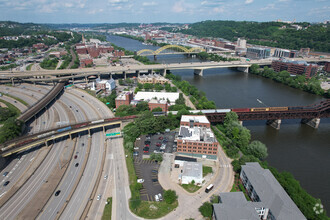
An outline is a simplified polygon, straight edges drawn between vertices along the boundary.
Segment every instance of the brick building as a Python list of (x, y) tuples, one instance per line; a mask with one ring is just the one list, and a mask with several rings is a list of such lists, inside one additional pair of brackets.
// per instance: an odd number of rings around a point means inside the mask
[(114, 56), (117, 57), (125, 56), (125, 55), (124, 51), (115, 50), (113, 53)]
[(128, 91), (124, 91), (124, 92), (117, 96), (116, 100), (115, 98), (116, 108), (117, 108), (122, 105), (129, 105), (133, 99), (133, 92)]
[(84, 59), (81, 59), (80, 62), (80, 66), (82, 67), (86, 67), (88, 65), (93, 65), (93, 60), (88, 58)]
[(283, 60), (281, 61), (273, 61), (272, 63), (272, 67), (276, 72), (287, 71), (291, 74), (298, 75), (305, 75), (306, 78), (309, 78), (316, 75), (318, 70), (318, 65), (308, 64), (304, 61), (291, 61)]
[(169, 81), (169, 80), (162, 76), (158, 74), (150, 74), (148, 75), (142, 75), (138, 77), (138, 83), (144, 84), (147, 83), (155, 84), (157, 83), (164, 84)]
[(177, 152), (180, 154), (192, 156), (212, 159), (216, 159), (219, 146), (219, 144), (214, 135), (210, 127), (210, 123), (206, 117), (206, 116), (187, 115), (183, 115), (181, 119), (180, 126), (180, 130), (177, 140), (176, 138), (177, 144)]
[(330, 72), (330, 62), (326, 62), (324, 67), (324, 71), (329, 72)]
[(161, 100), (153, 99), (149, 101), (148, 104), (150, 111), (151, 111), (156, 108), (159, 107), (162, 109), (162, 112), (167, 112), (168, 108), (168, 104), (166, 100)]

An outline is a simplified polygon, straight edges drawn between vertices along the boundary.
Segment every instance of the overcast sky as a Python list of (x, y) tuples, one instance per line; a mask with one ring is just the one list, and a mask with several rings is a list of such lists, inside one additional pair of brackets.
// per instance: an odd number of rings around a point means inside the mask
[(150, 0), (152, 1), (144, 0), (0, 0), (0, 20), (11, 20), (21, 22), (48, 23), (107, 23), (130, 22), (144, 23), (161, 22), (168, 22), (189, 23), (206, 20), (271, 21), (278, 19), (314, 22), (330, 20), (330, 0)]

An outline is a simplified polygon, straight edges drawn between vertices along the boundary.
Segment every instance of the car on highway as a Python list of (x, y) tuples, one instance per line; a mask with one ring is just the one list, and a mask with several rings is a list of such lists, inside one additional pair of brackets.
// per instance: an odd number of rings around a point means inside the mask
[(6, 181), (3, 185), (3, 186), (7, 186), (10, 182), (11, 181)]
[(83, 146), (86, 144), (82, 143), (82, 147)]
[(105, 174), (104, 179), (107, 179), (108, 177), (108, 175), (106, 175)]
[(144, 153), (149, 153), (149, 147), (144, 147), (143, 150)]
[(75, 167), (78, 167), (79, 165), (79, 163), (77, 163), (76, 162)]
[(55, 196), (58, 196), (60, 194), (61, 190), (57, 190), (55, 193)]
[(100, 193), (97, 197), (97, 200), (100, 200), (102, 195)]
[(77, 159), (78, 156), (76, 155), (75, 154), (74, 159)]
[(7, 176), (9, 173), (10, 172), (5, 172), (4, 171), (3, 176)]

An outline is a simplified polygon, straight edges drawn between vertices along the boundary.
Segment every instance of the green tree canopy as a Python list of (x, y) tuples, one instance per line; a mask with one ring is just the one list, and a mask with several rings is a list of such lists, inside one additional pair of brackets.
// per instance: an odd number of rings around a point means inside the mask
[(255, 156), (255, 157), (260, 159), (264, 159), (268, 156), (267, 149), (266, 145), (261, 142), (256, 140), (257, 141), (253, 141), (248, 145), (247, 150), (248, 153)]

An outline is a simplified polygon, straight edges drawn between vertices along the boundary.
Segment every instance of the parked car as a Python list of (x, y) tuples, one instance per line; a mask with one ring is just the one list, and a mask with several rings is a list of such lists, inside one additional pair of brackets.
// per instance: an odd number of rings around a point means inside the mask
[(162, 153), (160, 151), (156, 150), (154, 150), (154, 153), (158, 154), (156, 153)]
[(133, 152), (133, 156), (138, 156), (139, 154), (139, 152)]
[(145, 144), (145, 147), (150, 147), (150, 145), (149, 144)]
[(144, 153), (149, 153), (149, 147), (144, 147), (143, 150)]
[(137, 179), (137, 183), (144, 183), (144, 179)]
[(152, 170), (152, 173), (158, 173), (158, 170)]
[(155, 201), (158, 202), (159, 202), (159, 197), (156, 193), (155, 197)]
[(134, 150), (138, 150), (140, 148), (136, 146), (135, 148), (134, 146)]
[(58, 196), (60, 194), (61, 190), (57, 190), (55, 193), (55, 196)]
[(147, 140), (143, 143), (150, 145), (151, 141)]
[(158, 196), (160, 201), (164, 200), (163, 199), (161, 193), (159, 193)]
[(7, 176), (9, 172), (5, 172), (4, 171), (3, 176)]
[(161, 145), (161, 142), (157, 142), (156, 145), (158, 147), (162, 146)]
[(158, 182), (158, 179), (152, 179), (152, 183), (153, 181), (154, 183)]
[(162, 140), (163, 140), (163, 137), (161, 136), (157, 139)]

